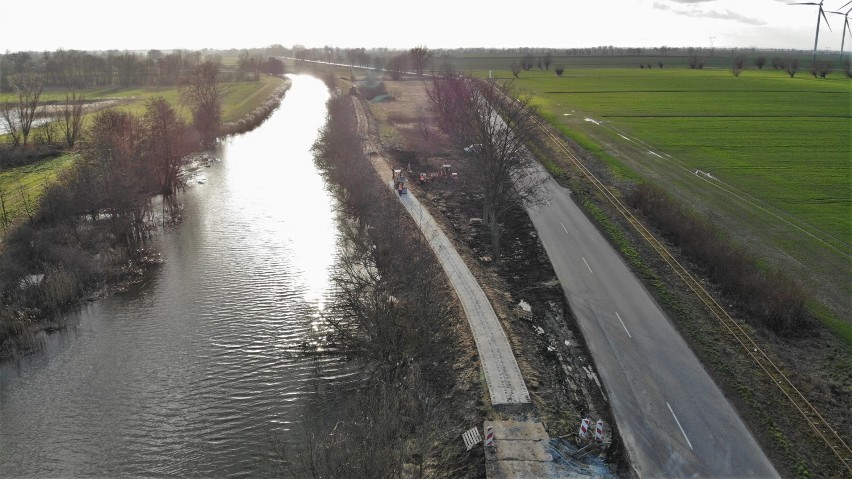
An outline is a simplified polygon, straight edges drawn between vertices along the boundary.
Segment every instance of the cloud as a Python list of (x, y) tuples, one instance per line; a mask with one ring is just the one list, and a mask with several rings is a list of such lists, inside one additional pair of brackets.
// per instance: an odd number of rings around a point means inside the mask
[[(669, 11), (679, 15), (696, 18), (707, 18), (724, 20), (728, 20), (751, 25), (764, 25), (767, 23), (760, 19), (749, 17), (727, 9), (723, 10), (708, 10), (694, 7), (689, 9), (675, 8), (666, 4), (655, 2), (652, 7), (658, 10)], [(714, 0), (671, 0), (677, 3), (687, 3), (691, 4), (704, 3)]]

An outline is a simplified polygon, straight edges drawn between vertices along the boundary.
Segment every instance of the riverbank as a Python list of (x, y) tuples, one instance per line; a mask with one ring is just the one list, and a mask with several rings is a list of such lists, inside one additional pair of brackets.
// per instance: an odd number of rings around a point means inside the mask
[[(39, 198), (26, 199), (26, 217), (7, 230), (0, 261), (0, 288), (6, 292), (0, 315), (0, 361), (38, 350), (41, 336), (64, 328), (63, 316), (84, 301), (97, 299), (122, 290), (140, 279), (145, 272), (160, 262), (157, 253), (148, 249), (145, 239), (156, 233), (157, 228), (179, 220), (179, 204), (175, 195), (167, 199), (158, 196), (163, 205), (150, 208), (149, 213), (140, 219), (142, 237), (129, 248), (120, 245), (109, 226), (109, 217), (102, 218), (98, 215), (74, 228), (63, 228), (61, 219), (54, 218), (55, 212), (43, 213), (38, 206)], [(239, 120), (222, 125), (220, 138), (249, 131), (264, 122), (278, 106), (291, 85), (288, 79), (271, 92), (266, 99)], [(46, 188), (43, 208), (55, 208), (58, 203), (69, 201), (54, 189), (52, 194)], [(35, 265), (29, 259), (37, 256), (46, 259)], [(24, 199), (30, 197), (21, 185), (20, 193)], [(36, 184), (31, 188), (45, 188), (46, 184)]]
[(340, 223), (345, 238), (341, 271), (335, 276), (338, 300), (326, 307), (331, 313), (317, 328), (319, 339), (304, 353), (342, 358), (359, 366), (358, 382), (344, 391), (329, 385), (307, 409), (301, 427), (312, 432), (309, 440), (279, 441), (277, 467), (280, 477), (430, 477), (483, 478), (486, 471), (481, 447), (466, 451), (461, 436), (464, 431), (480, 426), (489, 402), (479, 371), (477, 350), (461, 308), (434, 254), (391, 190), (375, 172), (366, 153), (350, 97), (338, 94), (329, 101), (329, 121), (314, 149), (343, 212)]

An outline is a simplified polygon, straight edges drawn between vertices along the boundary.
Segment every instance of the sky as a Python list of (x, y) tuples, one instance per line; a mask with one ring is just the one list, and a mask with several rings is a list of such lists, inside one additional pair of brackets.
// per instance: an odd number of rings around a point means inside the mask
[[(328, 45), (343, 48), (364, 47), (409, 48), (422, 45), (432, 49), (464, 47), (509, 48), (576, 48), (613, 45), (619, 47), (684, 47), (813, 49), (818, 5), (790, 5), (790, 0), (523, 0), (507, 2), (472, 0), (430, 0), (422, 2), (379, 0), (350, 1), (326, 0), (275, 1), (243, 0), (225, 2), (186, 0), (149, 0), (137, 3), (97, 0), (44, 0), (34, 3), (17, 0), (0, 0), (4, 20), (0, 26), (0, 52), (71, 50), (144, 50), (258, 48), (273, 45), (319, 47)], [(844, 16), (827, 14), (831, 31), (823, 23), (820, 28), (819, 50), (840, 50)], [(824, 11), (839, 10), (848, 0), (824, 0)], [(845, 50), (852, 48), (852, 36), (847, 32)]]

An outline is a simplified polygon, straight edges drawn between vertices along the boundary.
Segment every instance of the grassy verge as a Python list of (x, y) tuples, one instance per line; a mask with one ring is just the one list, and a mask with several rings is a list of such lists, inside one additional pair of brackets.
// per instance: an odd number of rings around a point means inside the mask
[[(24, 219), (38, 208), (40, 198), (46, 186), (51, 183), (65, 170), (71, 166), (78, 156), (72, 152), (53, 159), (41, 161), (31, 164), (0, 171), (0, 194), (2, 194), (5, 207), (6, 218), (10, 224)], [(5, 220), (1, 217), (0, 222)]]

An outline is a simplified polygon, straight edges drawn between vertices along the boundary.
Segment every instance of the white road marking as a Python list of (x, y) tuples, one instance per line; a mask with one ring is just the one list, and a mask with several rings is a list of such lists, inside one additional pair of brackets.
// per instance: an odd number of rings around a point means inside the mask
[(653, 155), (659, 158), (663, 159), (664, 158), (655, 152), (650, 150), (648, 152)]
[(618, 312), (616, 312), (616, 315), (625, 331), (630, 339), (632, 339), (632, 335), (631, 335), (626, 327), (625, 323), (623, 321)]
[(625, 140), (629, 141), (633, 141), (631, 139), (621, 134), (618, 135)]
[(667, 401), (667, 405), (680, 430), (691, 450), (694, 450), (688, 438), (677, 417), (673, 411), (669, 403)]
[(584, 257), (582, 258), (585, 264), (590, 272), (590, 273), (594, 274), (588, 263)]
[(567, 235), (568, 234), (570, 233), (568, 231), (564, 224), (560, 222), (560, 224)]

